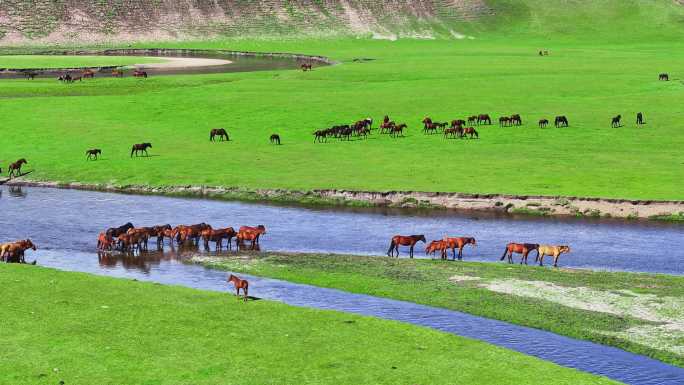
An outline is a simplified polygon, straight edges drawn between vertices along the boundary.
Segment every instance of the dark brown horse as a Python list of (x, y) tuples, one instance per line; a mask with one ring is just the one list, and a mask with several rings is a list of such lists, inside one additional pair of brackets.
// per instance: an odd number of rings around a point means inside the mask
[(522, 258), (520, 264), (527, 263), (528, 255), (531, 251), (536, 250), (538, 254), (539, 244), (521, 243), (523, 244), (515, 243), (509, 243), (506, 248), (500, 260), (503, 261), (508, 255), (508, 262), (512, 264), (513, 262), (512, 257), (513, 253), (522, 254)]
[(464, 247), (469, 244), (475, 247), (477, 244), (476, 239), (472, 237), (460, 237), (452, 238), (448, 237), (444, 239), (447, 244), (447, 248), (451, 249), (453, 258), (455, 261), (456, 257), (455, 249), (458, 248), (458, 260), (462, 260), (463, 250)]
[(406, 124), (402, 123), (403, 124), (396, 125), (391, 128), (390, 135), (392, 137), (404, 136), (404, 129), (408, 128)]
[(121, 226), (114, 228), (110, 228), (105, 231), (106, 235), (111, 238), (116, 238), (120, 236), (121, 234), (125, 234), (128, 230), (134, 228), (133, 224), (129, 222)]
[(518, 114), (513, 114), (510, 118), (510, 124), (513, 126), (518, 126), (522, 125), (522, 119), (520, 115)]
[(503, 116), (499, 118), (499, 123), (500, 127), (507, 127), (511, 125), (511, 120), (510, 118), (506, 116)]
[(477, 131), (474, 127), (467, 127), (462, 129), (461, 137), (468, 135), (472, 140), (474, 136), (475, 137), (479, 139), (479, 135)]
[(636, 118), (636, 124), (639, 125), (643, 125), (644, 123), (643, 114), (642, 112), (638, 112)]
[(659, 75), (659, 80), (662, 81), (669, 81), (669, 75), (666, 73), (662, 73), (660, 74)]
[(549, 120), (547, 119), (543, 119), (539, 120), (539, 128), (544, 128), (548, 126), (549, 122)]
[(312, 71), (313, 67), (312, 64), (306, 63), (302, 64), (301, 64), (300, 68), (305, 72), (308, 71)]
[(555, 127), (557, 128), (564, 127), (568, 127), (569, 125), (568, 120), (566, 116), (557, 116), (555, 119)]
[(490, 125), (492, 124), (491, 119), (491, 117), (487, 114), (480, 114), (477, 119), (477, 123), (478, 125), (483, 124)]
[(139, 156), (139, 152), (144, 152), (145, 156), (149, 156), (148, 152), (147, 151), (148, 148), (152, 148), (152, 144), (147, 142), (146, 143), (134, 144), (132, 147), (130, 157), (133, 157), (134, 153), (137, 158)]
[(90, 149), (86, 151), (87, 160), (97, 160), (99, 155), (101, 155), (101, 150), (99, 149)]
[(133, 72), (133, 76), (135, 77), (139, 77), (146, 78), (148, 77), (148, 73), (146, 71), (140, 70), (136, 70)]
[(227, 278), (227, 282), (233, 284), (236, 290), (236, 297), (239, 301), (240, 291), (241, 288), (243, 292), (244, 301), (248, 301), (248, 290), (249, 284), (247, 280), (241, 279), (236, 276), (232, 274)]
[(35, 77), (38, 76), (38, 73), (34, 72), (25, 72), (24, 75), (27, 80), (34, 80)]
[(21, 169), (23, 165), (29, 163), (25, 160), (27, 159), (22, 158), (13, 163), (12, 163), (8, 166), (9, 176), (11, 179), (13, 176), (17, 177), (21, 176)]
[(616, 115), (618, 116), (613, 117), (611, 123), (611, 127), (613, 128), (617, 128), (621, 127), (621, 115)]
[(206, 229), (201, 232), (202, 240), (203, 238), (205, 250), (209, 250), (209, 242), (214, 242), (217, 251), (223, 250), (223, 239), (227, 239), (227, 245), (230, 249), (232, 246), (232, 238), (238, 235), (232, 227), (221, 229)]
[(281, 139), (279, 135), (277, 134), (272, 134), (269, 139), (271, 144), (281, 145)]
[(216, 136), (218, 136), (220, 141), (228, 141), (230, 140), (227, 131), (223, 128), (220, 128), (216, 129), (212, 129), (210, 132), (210, 141), (215, 141)]
[(468, 117), (468, 124), (476, 124), (478, 119), (478, 116), (475, 115), (473, 116)]
[(395, 235), (391, 240), (390, 246), (387, 253), (388, 257), (394, 257), (394, 253), (396, 250), (396, 257), (399, 258), (399, 246), (406, 246), (410, 247), (409, 254), (410, 258), (413, 258), (414, 250), (415, 245), (420, 241), (426, 244), (426, 240), (424, 235), (415, 235), (407, 236)]

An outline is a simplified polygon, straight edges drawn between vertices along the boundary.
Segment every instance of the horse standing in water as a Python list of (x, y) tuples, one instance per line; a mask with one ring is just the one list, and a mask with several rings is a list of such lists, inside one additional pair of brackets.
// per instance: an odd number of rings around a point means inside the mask
[(452, 249), (452, 256), (455, 261), (456, 255), (455, 249), (458, 248), (458, 260), (462, 260), (463, 248), (470, 243), (473, 247), (477, 246), (476, 238), (470, 237), (462, 237), (450, 238), (448, 237), (444, 239), (447, 244), (447, 248)]
[(410, 247), (409, 252), (410, 258), (413, 258), (415, 245), (420, 241), (427, 243), (424, 235), (415, 235), (407, 236), (395, 235), (391, 240), (390, 246), (387, 253), (388, 257), (394, 257), (394, 253), (396, 250), (396, 257), (399, 258), (399, 246), (406, 246)]
[(525, 243), (521, 244), (515, 243), (509, 243), (506, 247), (505, 251), (500, 259), (502, 262), (508, 255), (508, 263), (513, 264), (512, 255), (514, 253), (522, 254), (522, 258), (520, 264), (527, 264), (527, 260), (528, 256), (531, 251), (536, 250), (539, 254), (539, 244), (533, 244)]
[(571, 251), (570, 247), (565, 245), (561, 246), (538, 245), (540, 246), (537, 248), (538, 254), (535, 260), (539, 262), (539, 266), (543, 266), (543, 260), (546, 255), (553, 256), (554, 260), (554, 267), (557, 267), (557, 263), (559, 258), (562, 253), (570, 253)]
[(241, 279), (238, 277), (232, 274), (228, 277), (227, 281), (228, 283), (232, 283), (236, 289), (236, 297), (239, 301), (240, 291), (241, 288), (243, 291), (244, 297), (244, 301), (248, 301), (248, 290), (249, 284), (247, 280)]
[[(8, 263), (16, 263), (25, 264), (25, 251), (29, 249), (35, 250), (37, 249), (35, 245), (30, 239), (26, 239), (12, 243), (2, 245), (2, 247), (0, 250), (0, 257)], [(35, 264), (35, 261), (32, 263)]]
[(442, 260), (446, 260), (447, 258), (447, 245), (446, 241), (442, 240), (437, 241), (436, 239), (435, 241), (433, 241), (427, 246), (425, 250), (425, 254), (428, 255), (432, 254), (434, 258), (434, 256), (437, 251), (440, 251), (440, 256)]
[(254, 251), (259, 243), (259, 239), (262, 234), (266, 234), (266, 229), (264, 225), (260, 225), (256, 227), (243, 226), (239, 228), (236, 238), (236, 245), (239, 250), (241, 244), (246, 240), (250, 241), (251, 243), (250, 249)]
[(12, 178), (12, 176), (18, 177), (21, 176), (21, 171), (22, 165), (29, 163), (25, 160), (27, 159), (22, 158), (13, 163), (10, 164), (8, 168), (9, 173), (9, 177)]

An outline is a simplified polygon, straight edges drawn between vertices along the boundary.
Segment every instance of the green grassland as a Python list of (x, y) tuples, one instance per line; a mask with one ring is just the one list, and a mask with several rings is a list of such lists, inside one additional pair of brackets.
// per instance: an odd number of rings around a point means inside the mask
[(232, 295), (99, 277), (24, 266), (0, 265), (0, 282), (6, 283), (0, 334), (2, 340), (0, 382), (10, 384), (105, 384), (336, 384), (343, 383), (366, 384), (450, 384), (455, 382), (486, 384), (610, 384), (614, 382), (476, 341), (409, 325), (340, 313), (296, 308), (268, 301), (237, 302)]
[[(474, 39), (402, 39), (395, 41), (343, 37), (317, 40), (300, 38), (260, 39), (221, 38), (206, 41), (137, 43), (137, 47), (170, 47), (291, 52), (326, 55), (343, 64), (316, 68), (311, 72), (289, 71), (158, 77), (147, 79), (102, 79), (66, 86), (51, 80), (6, 80), (0, 86), (3, 143), (0, 165), (24, 157), (29, 159), (30, 179), (118, 185), (206, 185), (247, 188), (316, 189), (395, 190), (558, 195), (657, 200), (684, 199), (680, 183), (684, 174), (682, 151), (684, 122), (684, 46), (681, 42), (684, 8), (672, 1), (606, 0), (597, 1), (487, 0), (493, 14), (453, 26)], [(487, 112), (496, 120), (500, 115), (521, 114), (525, 124), (517, 128), (479, 127), (481, 140), (445, 140), (439, 135), (423, 136), (420, 122), (426, 115), (442, 122)], [(312, 131), (372, 116), (378, 122), (385, 114), (410, 126), (405, 137), (394, 140), (374, 133), (369, 140), (313, 144)], [(538, 129), (536, 123), (541, 118), (552, 119), (557, 115), (567, 115), (571, 125), (568, 129)], [(153, 142), (152, 158), (129, 159), (132, 143)], [(231, 143), (209, 144), (208, 131), (216, 127), (227, 127), (232, 139)], [(103, 149), (102, 161), (85, 163), (84, 150), (95, 147)], [(610, 119), (622, 113), (625, 126), (611, 130)], [(281, 134), (283, 146), (271, 146), (267, 138), (273, 133)], [(647, 125), (635, 127), (635, 113), (643, 111)], [(660, 83), (657, 78), (660, 72), (669, 72), (673, 81)], [(550, 49), (549, 57), (538, 57), (538, 49)], [(367, 62), (353, 62), (354, 58), (373, 58)]]
[(675, 276), (542, 268), (504, 264), (478, 263), (458, 263), (427, 260), (406, 260), (376, 257), (287, 254), (271, 253), (238, 258), (194, 257), (194, 262), (215, 268), (264, 276), (295, 282), (441, 307), (549, 331), (575, 338), (590, 340), (601, 344), (614, 346), (684, 367), (684, 332), (678, 324), (684, 316), (684, 278)]
[(65, 56), (43, 55), (6, 55), (0, 57), (0, 68), (22, 69), (37, 68), (41, 69), (56, 68), (104, 67), (105, 66), (121, 66), (137, 64), (154, 63), (163, 62), (164, 58), (145, 57), (107, 56)]

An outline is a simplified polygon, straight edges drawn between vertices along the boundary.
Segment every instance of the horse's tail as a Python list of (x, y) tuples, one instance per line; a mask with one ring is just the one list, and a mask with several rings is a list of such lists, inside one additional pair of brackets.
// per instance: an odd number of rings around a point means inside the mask
[(505, 249), (503, 254), (501, 258), (500, 257), (500, 261), (503, 261), (506, 257), (507, 252), (508, 254), (508, 245)]
[(391, 256), (390, 252), (391, 253), (392, 253), (396, 245), (395, 241), (392, 239), (388, 250), (387, 253), (388, 256)]

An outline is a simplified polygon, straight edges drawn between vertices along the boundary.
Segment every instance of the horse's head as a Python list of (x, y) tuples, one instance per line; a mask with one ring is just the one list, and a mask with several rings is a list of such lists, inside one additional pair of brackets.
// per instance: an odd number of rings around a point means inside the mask
[(122, 226), (122, 227), (127, 230), (130, 229), (134, 228), (134, 225), (130, 222), (129, 222)]
[(152, 144), (148, 142), (144, 143), (143, 145), (148, 148), (152, 148)]
[(22, 158), (20, 159), (16, 162), (19, 165), (23, 164), (27, 164), (28, 163), (26, 159)]
[(571, 252), (571, 248), (569, 246), (563, 245), (565, 246), (559, 246), (559, 251), (563, 253), (569, 253)]
[(28, 250), (29, 248), (35, 251), (37, 249), (35, 245), (30, 239), (26, 239), (24, 242), (24, 248), (25, 246)]
[(424, 235), (418, 235), (416, 236), (417, 240), (417, 241), (421, 241), (425, 243), (427, 243), (426, 239)]
[(261, 234), (266, 234), (266, 229), (264, 225), (258, 225), (257, 228), (259, 230), (263, 233)]

